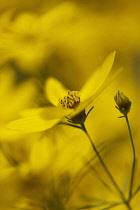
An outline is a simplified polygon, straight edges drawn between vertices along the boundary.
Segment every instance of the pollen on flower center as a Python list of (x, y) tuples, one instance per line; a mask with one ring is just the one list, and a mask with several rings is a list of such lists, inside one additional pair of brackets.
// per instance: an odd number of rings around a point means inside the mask
[(78, 105), (79, 105), (80, 101), (80, 92), (78, 91), (68, 91), (68, 95), (63, 98), (64, 99), (59, 99), (58, 107), (59, 106), (63, 108), (69, 108), (73, 109), (74, 108)]

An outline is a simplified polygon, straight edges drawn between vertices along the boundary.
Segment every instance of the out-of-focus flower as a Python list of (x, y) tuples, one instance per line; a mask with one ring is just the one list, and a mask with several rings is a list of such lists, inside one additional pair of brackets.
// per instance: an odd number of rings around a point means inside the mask
[[(48, 135), (41, 138), (39, 138), (35, 141), (33, 142), (30, 154), (28, 165), (29, 169), (29, 173), (38, 174), (42, 173), (45, 170), (47, 170), (48, 177), (56, 176), (60, 175), (65, 172), (69, 172), (73, 177), (76, 174), (83, 165), (84, 159), (89, 159), (90, 155), (91, 148), (89, 143), (84, 141), (84, 136), (81, 134), (74, 132), (73, 133), (73, 137), (70, 135), (65, 136), (62, 132), (61, 128), (56, 127), (51, 130), (47, 133)], [(77, 148), (76, 150), (74, 149)], [(38, 159), (36, 158), (39, 157)]]
[(29, 73), (34, 73), (42, 70), (46, 61), (53, 51), (57, 50), (58, 46), (63, 45), (61, 38), (63, 36), (67, 33), (67, 29), (72, 26), (72, 23), (74, 23), (73, 18), (78, 17), (78, 12), (77, 12), (75, 4), (71, 2), (67, 3), (62, 3), (56, 6), (43, 14), (28, 13), (26, 12), (17, 15), (13, 18), (12, 13), (4, 13), (1, 17), (1, 24), (0, 29), (1, 33), (0, 40), (0, 54), (2, 58), (1, 63), (13, 60), (19, 68), (22, 70)]
[[(22, 113), (23, 118), (12, 122), (8, 125), (9, 128), (19, 130), (23, 132), (33, 132), (42, 131), (50, 128), (54, 125), (58, 123), (63, 117), (68, 116), (72, 119), (76, 118), (77, 116), (76, 122), (79, 116), (91, 102), (94, 98), (96, 96), (97, 92), (104, 82), (111, 70), (114, 60), (115, 56), (115, 52), (112, 52), (106, 59), (101, 67), (95, 72), (93, 74), (87, 82), (83, 87), (80, 92), (80, 97), (79, 99), (79, 94), (76, 93), (78, 92), (69, 92), (69, 96), (66, 96), (68, 92), (68, 90), (57, 80), (53, 78), (48, 79), (46, 83), (46, 91), (47, 97), (49, 100), (54, 106), (55, 107), (49, 107), (36, 109), (26, 110)], [(84, 119), (81, 120), (85, 120), (86, 116)], [(78, 122), (81, 123), (83, 122)]]
[[(41, 209), (45, 206), (50, 209), (67, 209), (67, 203), (71, 198), (71, 194), (78, 192), (78, 187), (76, 188), (74, 187), (79, 185), (78, 178), (81, 179), (81, 177), (75, 177), (78, 173), (83, 167), (83, 165), (90, 155), (90, 143), (84, 141), (84, 136), (77, 136), (75, 131), (73, 136), (72, 135), (66, 136), (61, 130), (61, 126), (50, 129), (47, 133), (47, 137), (46, 135), (40, 136), (36, 134), (35, 135), (31, 135), (31, 139), (28, 139), (28, 144), (31, 140), (32, 142), (29, 149), (28, 156), (25, 153), (26, 159), (24, 156), (24, 162), (20, 159), (17, 160), (18, 164), (14, 169), (13, 167), (13, 173), (17, 174), (20, 181), (21, 182), (15, 183), (15, 188), (18, 187), (18, 191), (15, 192), (19, 194), (20, 199), (13, 201), (12, 207), (19, 208), (24, 208), (28, 206), (31, 209)], [(25, 142), (22, 142), (22, 145), (26, 147), (27, 146)], [(68, 206), (74, 206), (74, 204), (70, 202)], [(17, 153), (21, 151), (17, 149)], [(73, 140), (75, 137), (75, 141)]]
[(132, 103), (131, 102), (128, 97), (125, 96), (122, 92), (118, 91), (118, 92), (114, 98), (115, 101), (117, 105), (117, 109), (123, 114), (125, 115), (129, 113), (131, 106)]
[[(2, 63), (5, 59), (5, 61), (14, 60), (17, 65), (22, 69), (26, 70), (30, 69), (30, 71), (34, 71), (38, 69), (42, 64), (42, 61), (46, 55), (49, 51), (49, 48), (46, 50), (48, 42), (43, 39), (40, 33), (39, 21), (39, 17), (33, 14), (27, 13), (23, 13), (18, 16), (14, 21), (10, 20), (11, 17), (9, 17), (9, 21), (7, 21), (7, 25), (5, 24), (1, 30), (0, 47), (0, 51), (2, 59)], [(5, 16), (2, 18), (5, 18), (6, 14)]]
[[(76, 2), (68, 1), (55, 4), (49, 9), (43, 9), (43, 13), (38, 14), (26, 12), (12, 16), (8, 12), (1, 15), (0, 25), (1, 37), (0, 35), (1, 62), (12, 60), (23, 70), (29, 73), (33, 72), (41, 71), (46, 63), (48, 68), (59, 75), (63, 68), (67, 68), (67, 72), (62, 72), (66, 81), (72, 75), (71, 72), (76, 72), (77, 76), (82, 70), (84, 73), (82, 80), (92, 72), (92, 67), (97, 65), (99, 57), (101, 60), (110, 50), (117, 49), (120, 53), (120, 59), (130, 64), (131, 60), (134, 56), (138, 54), (140, 48), (139, 41), (139, 18), (137, 18), (139, 14), (136, 5), (131, 11), (131, 3), (124, 8), (121, 3), (119, 12), (112, 14), (112, 10), (108, 12), (109, 7), (107, 7), (103, 14), (100, 11), (103, 5), (94, 11), (96, 2), (88, 2), (86, 7), (81, 7), (82, 4), (76, 4)], [(62, 62), (62, 66), (57, 65), (57, 61)], [(96, 61), (92, 58), (96, 56)], [(107, 38), (111, 36), (111, 39)], [(72, 62), (66, 62), (70, 60)], [(49, 3), (47, 2), (46, 7)]]
[(0, 141), (6, 140), (10, 141), (11, 140), (16, 140), (19, 135), (22, 135), (19, 132), (7, 129), (6, 124), (12, 120), (13, 120), (18, 118), (18, 113), (24, 109), (28, 107), (30, 107), (34, 105), (33, 101), (36, 94), (36, 90), (34, 85), (32, 81), (27, 81), (20, 84), (16, 84), (16, 75), (15, 75), (13, 70), (8, 67), (6, 67), (0, 70), (0, 99), (1, 97), (0, 104)]

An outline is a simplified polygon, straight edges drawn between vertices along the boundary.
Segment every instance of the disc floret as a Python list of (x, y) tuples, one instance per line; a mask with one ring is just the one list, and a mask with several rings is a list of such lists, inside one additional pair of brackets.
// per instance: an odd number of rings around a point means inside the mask
[(68, 91), (68, 95), (66, 97), (65, 95), (63, 99), (59, 99), (58, 107), (59, 106), (63, 108), (68, 108), (73, 109), (79, 105), (80, 103), (80, 92), (78, 91)]

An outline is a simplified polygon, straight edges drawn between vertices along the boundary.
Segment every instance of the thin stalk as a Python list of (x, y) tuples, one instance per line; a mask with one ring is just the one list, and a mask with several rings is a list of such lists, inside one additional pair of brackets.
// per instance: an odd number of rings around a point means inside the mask
[(128, 210), (132, 210), (131, 206), (130, 206), (129, 202), (125, 202), (126, 207), (127, 205)]
[(118, 185), (114, 179), (111, 173), (107, 167), (105, 163), (99, 153), (90, 136), (84, 124), (81, 124), (81, 127), (84, 132), (87, 136), (91, 144), (93, 149), (97, 156), (102, 166), (106, 172), (108, 176), (112, 182), (114, 186), (118, 192), (122, 199), (124, 204), (127, 206), (128, 210), (132, 210), (128, 202), (127, 202), (123, 193), (118, 186)]
[(132, 169), (131, 172), (130, 186), (129, 195), (129, 201), (131, 199), (132, 195), (132, 193), (134, 181), (135, 168), (136, 164), (136, 155), (134, 143), (131, 130), (129, 120), (127, 114), (125, 117), (128, 129), (131, 142), (133, 155)]
[(133, 194), (132, 197), (133, 197), (137, 194), (140, 189), (140, 187), (139, 185)]

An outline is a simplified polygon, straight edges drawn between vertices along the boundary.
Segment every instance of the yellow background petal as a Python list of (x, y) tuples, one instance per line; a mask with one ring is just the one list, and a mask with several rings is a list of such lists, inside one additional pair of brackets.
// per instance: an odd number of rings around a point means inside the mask
[(21, 112), (21, 116), (26, 117), (38, 116), (47, 121), (48, 120), (58, 119), (68, 115), (68, 114), (72, 112), (72, 109), (62, 109), (64, 108), (50, 106), (50, 107), (41, 108), (27, 109)]
[(68, 90), (56, 79), (54, 78), (49, 78), (46, 83), (46, 94), (48, 99), (53, 105), (57, 106), (58, 104), (59, 99), (65, 97), (63, 96), (67, 95)]
[(42, 139), (40, 139), (34, 143), (31, 151), (29, 163), (30, 163), (30, 167), (31, 171), (35, 172), (33, 173), (39, 172), (45, 169), (50, 164), (53, 152), (53, 144), (50, 143), (50, 139), (46, 137)]

